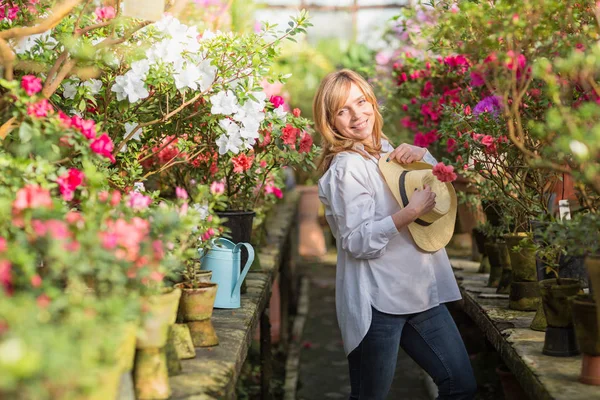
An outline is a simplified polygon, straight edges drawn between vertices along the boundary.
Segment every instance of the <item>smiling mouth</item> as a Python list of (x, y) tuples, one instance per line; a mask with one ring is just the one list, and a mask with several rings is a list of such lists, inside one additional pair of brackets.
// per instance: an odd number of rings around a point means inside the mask
[(365, 119), (364, 121), (360, 123), (353, 126), (352, 125), (352, 129), (362, 129), (366, 127), (367, 125), (368, 119)]

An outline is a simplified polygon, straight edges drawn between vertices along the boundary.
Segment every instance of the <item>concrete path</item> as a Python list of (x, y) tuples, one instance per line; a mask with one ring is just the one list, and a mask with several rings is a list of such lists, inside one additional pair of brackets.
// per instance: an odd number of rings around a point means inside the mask
[[(303, 274), (311, 278), (309, 311), (302, 337), (302, 349), (300, 353), (300, 362), (297, 400), (344, 399), (348, 399), (350, 391), (347, 361), (344, 352), (335, 312), (335, 254), (328, 254), (322, 261), (313, 263), (305, 263), (298, 265)], [(417, 400), (424, 400), (428, 399), (421, 370), (406, 354), (401, 351), (398, 360), (396, 375), (389, 399)]]

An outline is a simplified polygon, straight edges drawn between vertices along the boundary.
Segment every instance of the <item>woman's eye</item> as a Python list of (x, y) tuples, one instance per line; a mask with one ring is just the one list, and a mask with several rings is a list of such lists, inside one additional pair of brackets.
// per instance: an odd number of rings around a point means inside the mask
[(359, 105), (363, 105), (366, 101), (367, 100), (363, 99), (359, 101)]
[(341, 110), (338, 112), (338, 116), (342, 116), (344, 114), (345, 110)]

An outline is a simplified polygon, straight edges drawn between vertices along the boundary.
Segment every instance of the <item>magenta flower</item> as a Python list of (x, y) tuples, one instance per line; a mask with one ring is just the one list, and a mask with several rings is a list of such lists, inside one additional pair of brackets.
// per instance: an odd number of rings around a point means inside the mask
[(470, 75), (471, 81), (471, 86), (474, 87), (479, 87), (485, 85), (485, 82), (483, 77), (484, 76), (479, 73), (474, 71), (471, 71)]
[(68, 171), (68, 173), (57, 178), (56, 182), (57, 182), (59, 186), (59, 190), (64, 200), (69, 201), (73, 199), (74, 193), (77, 187), (81, 185), (85, 177), (84, 173), (77, 169), (73, 168)]
[(42, 99), (37, 102), (32, 104), (29, 104), (27, 110), (28, 115), (33, 117), (40, 118), (47, 117), (49, 113), (53, 112), (53, 108), (47, 99)]
[(41, 79), (33, 75), (24, 75), (21, 80), (21, 86), (26, 92), (28, 96), (31, 96), (38, 93), (42, 90), (42, 83)]
[(269, 100), (273, 105), (276, 109), (277, 108), (284, 104), (285, 102), (283, 98), (284, 97), (273, 95), (272, 95)]
[(114, 149), (114, 145), (110, 137), (104, 132), (101, 136), (95, 139), (90, 143), (90, 147), (92, 151), (102, 156), (110, 159), (113, 164), (116, 161), (114, 156), (111, 154)]

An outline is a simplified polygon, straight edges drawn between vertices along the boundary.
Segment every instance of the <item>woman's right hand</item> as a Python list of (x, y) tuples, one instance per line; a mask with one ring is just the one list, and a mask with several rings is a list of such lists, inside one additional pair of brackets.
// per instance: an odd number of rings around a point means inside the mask
[(424, 190), (416, 190), (412, 195), (407, 208), (412, 208), (416, 213), (417, 218), (431, 211), (435, 207), (436, 203), (435, 199), (437, 195), (431, 189), (430, 185), (424, 185)]

